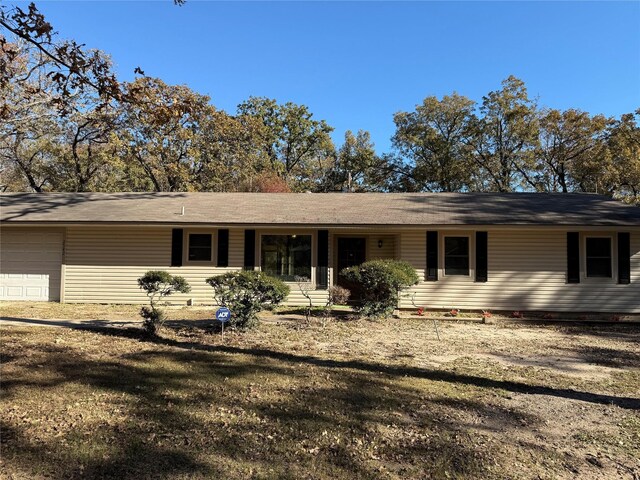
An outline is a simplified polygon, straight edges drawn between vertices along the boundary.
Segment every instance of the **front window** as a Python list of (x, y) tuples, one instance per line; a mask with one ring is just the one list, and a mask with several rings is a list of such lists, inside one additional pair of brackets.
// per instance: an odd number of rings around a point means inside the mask
[(302, 277), (311, 278), (311, 235), (263, 235), (261, 241), (261, 267), (262, 271), (268, 274), (279, 278), (285, 281), (295, 281), (295, 277)]
[(611, 241), (611, 238), (603, 237), (586, 237), (586, 263), (587, 277), (595, 277), (608, 278), (612, 277)]
[(211, 234), (189, 234), (188, 257), (188, 261), (211, 261), (212, 239)]
[(445, 275), (450, 275), (469, 276), (469, 237), (445, 237), (444, 244)]

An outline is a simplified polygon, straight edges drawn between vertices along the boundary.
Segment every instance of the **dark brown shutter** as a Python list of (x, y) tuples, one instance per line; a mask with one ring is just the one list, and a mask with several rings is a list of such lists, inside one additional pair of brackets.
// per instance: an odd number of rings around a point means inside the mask
[(329, 246), (328, 235), (328, 230), (318, 230), (317, 237), (317, 256), (316, 279), (316, 289), (324, 289), (328, 288), (328, 250)]
[(476, 259), (475, 278), (476, 282), (488, 282), (488, 236), (487, 232), (476, 232)]
[(619, 232), (617, 241), (618, 251), (618, 284), (630, 284), (631, 280), (630, 271), (630, 261), (631, 257), (630, 246), (630, 232)]
[(426, 281), (438, 281), (438, 231), (426, 231)]
[(228, 267), (228, 261), (229, 239), (229, 229), (219, 229), (217, 237), (218, 244), (217, 245), (217, 267)]
[(255, 266), (255, 244), (256, 234), (255, 230), (245, 230), (244, 247), (244, 270), (254, 270)]
[(171, 266), (182, 266), (183, 250), (183, 229), (172, 229), (172, 239), (171, 262)]
[(580, 283), (580, 257), (579, 232), (567, 232), (567, 283)]

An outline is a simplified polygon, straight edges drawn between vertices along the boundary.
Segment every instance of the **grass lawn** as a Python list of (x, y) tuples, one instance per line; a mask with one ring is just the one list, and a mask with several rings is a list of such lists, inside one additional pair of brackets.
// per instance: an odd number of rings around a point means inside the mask
[[(1, 438), (0, 479), (81, 478), (361, 479), (473, 479), (640, 478), (640, 328), (632, 325), (542, 326), (441, 323), (438, 342), (431, 322), (415, 319), (331, 322), (324, 328), (315, 323), (310, 326), (281, 317), (271, 317), (251, 333), (226, 333), (224, 341), (197, 322), (163, 330), (162, 339), (150, 342), (128, 328), (108, 327), (95, 331), (3, 325), (1, 329)], [(2, 307), (2, 315), (18, 318), (50, 318), (135, 319), (136, 307), (66, 306), (52, 307), (19, 304)], [(173, 319), (204, 320), (212, 312), (192, 309), (171, 311)]]

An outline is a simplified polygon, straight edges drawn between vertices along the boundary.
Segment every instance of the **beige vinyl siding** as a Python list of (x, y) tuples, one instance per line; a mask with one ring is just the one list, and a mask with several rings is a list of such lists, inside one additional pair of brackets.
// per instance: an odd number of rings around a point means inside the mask
[[(217, 247), (215, 229), (185, 229), (183, 261), (186, 257), (188, 233), (211, 231), (214, 235), (213, 260), (210, 264), (184, 262), (182, 267), (170, 267), (171, 253), (171, 229), (159, 227), (152, 228), (134, 227), (68, 227), (66, 244), (67, 258), (64, 303), (146, 303), (146, 296), (137, 286), (137, 279), (148, 270), (161, 269), (186, 278), (192, 288), (191, 293), (173, 295), (167, 299), (171, 304), (184, 304), (191, 298), (195, 304), (213, 304), (212, 291), (205, 281), (208, 277), (229, 271), (242, 269), (244, 262), (244, 229), (229, 229), (229, 268), (214, 267)], [(317, 252), (316, 244), (317, 238), (316, 229), (298, 229), (292, 230), (256, 229), (256, 269), (259, 269), (261, 256), (260, 247), (260, 236), (267, 234), (312, 234), (312, 283), (315, 283)], [(287, 283), (291, 291), (286, 303), (293, 306), (308, 305), (308, 301), (303, 295), (297, 283)], [(329, 233), (329, 285), (334, 283), (334, 234)], [(309, 292), (314, 306), (322, 306), (326, 302), (328, 291), (313, 289)], [(392, 252), (395, 247), (392, 236), (372, 236), (370, 242), (377, 244), (378, 238), (383, 238), (385, 246), (382, 250)]]
[[(396, 251), (395, 242), (395, 236), (391, 235), (377, 235), (369, 235), (367, 241), (367, 260), (386, 259), (394, 259)], [(380, 241), (382, 241), (382, 247), (378, 246)]]
[[(299, 286), (295, 283), (287, 283), (291, 290), (289, 295), (285, 303), (291, 306), (304, 306), (309, 305), (309, 300), (304, 297)], [(317, 307), (325, 305), (328, 294), (328, 290), (314, 290), (308, 291), (312, 301), (312, 306)]]
[[(213, 304), (211, 288), (206, 284), (205, 279), (211, 276), (242, 268), (244, 237), (243, 230), (233, 229), (229, 231), (229, 267), (223, 268), (216, 267), (214, 262), (206, 265), (186, 262), (180, 267), (171, 267), (171, 228), (139, 228), (69, 227), (67, 231), (66, 248), (66, 261), (64, 301), (70, 303), (147, 303), (146, 295), (137, 287), (137, 279), (148, 270), (161, 269), (186, 278), (192, 288), (191, 293), (174, 295), (167, 298), (171, 303), (184, 304), (191, 298), (196, 303)], [(215, 261), (217, 245), (214, 241), (212, 255)]]
[[(442, 246), (439, 244), (439, 280), (435, 282), (422, 281), (402, 297), (400, 307), (412, 308), (411, 296), (415, 294), (415, 303), (430, 308), (451, 308), (537, 311), (620, 311), (640, 313), (640, 232), (635, 229), (631, 236), (631, 285), (618, 285), (616, 274), (616, 246), (613, 242), (614, 277), (610, 279), (586, 279), (582, 268), (580, 284), (566, 284), (566, 231), (545, 229), (531, 230), (518, 229), (500, 230), (488, 229), (488, 283), (473, 282), (473, 277), (444, 277), (442, 269)], [(406, 232), (401, 235), (400, 255), (415, 267), (420, 279), (425, 280), (426, 230)], [(588, 234), (584, 229), (577, 228), (572, 230), (582, 232), (582, 238)], [(584, 247), (580, 255), (584, 259)], [(473, 260), (470, 267), (473, 274)], [(593, 235), (602, 235), (602, 231)]]
[[(496, 310), (602, 311), (640, 312), (640, 229), (623, 229), (631, 232), (631, 285), (618, 285), (615, 278), (616, 260), (614, 243), (614, 279), (584, 279), (584, 266), (581, 284), (566, 284), (566, 229), (502, 229), (482, 228), (488, 231), (488, 283), (476, 283), (473, 278), (473, 258), (471, 258), (471, 277), (444, 277), (441, 268), (438, 282), (422, 281), (401, 299), (401, 308), (412, 308), (410, 295), (415, 294), (416, 303), (431, 308), (491, 309)], [(170, 267), (171, 249), (171, 227), (68, 227), (65, 245), (66, 259), (63, 301), (81, 303), (146, 303), (146, 296), (137, 288), (137, 279), (149, 269), (161, 269), (186, 277), (192, 287), (192, 293), (168, 297), (172, 303), (184, 305), (189, 298), (197, 304), (213, 304), (211, 289), (204, 281), (210, 276), (243, 268), (244, 230), (230, 228), (229, 243), (229, 268), (217, 268), (213, 262), (208, 265), (186, 263), (181, 267)], [(329, 232), (329, 284), (335, 284), (336, 236), (367, 236), (368, 258), (398, 258), (409, 261), (416, 269), (420, 278), (425, 279), (426, 228), (418, 230), (385, 231), (334, 229)], [(294, 282), (287, 303), (291, 305), (308, 304)], [(316, 229), (298, 229), (298, 233), (313, 235), (312, 281), (315, 281), (316, 247)], [(317, 306), (325, 304), (327, 290), (311, 290), (313, 304)], [(275, 233), (274, 229), (257, 229), (256, 264), (260, 267), (260, 234)], [(208, 229), (214, 233), (213, 256), (215, 262), (217, 247), (215, 229)], [(378, 239), (383, 239), (383, 249), (377, 249)], [(473, 237), (473, 230), (466, 230), (460, 232)], [(278, 233), (293, 233), (281, 228)], [(585, 229), (575, 228), (584, 234)], [(438, 250), (442, 256), (442, 244)]]
[[(147, 298), (137, 285), (137, 279), (149, 270), (160, 269), (186, 278), (192, 289), (190, 293), (171, 295), (167, 300), (173, 304), (185, 304), (191, 298), (195, 304), (213, 304), (212, 289), (204, 282), (208, 277), (243, 268), (244, 258), (244, 229), (229, 229), (229, 267), (221, 268), (215, 266), (217, 246), (215, 229), (185, 229), (183, 260), (186, 260), (188, 233), (213, 233), (212, 262), (184, 262), (182, 267), (171, 267), (171, 228), (120, 227), (116, 228), (94, 227), (68, 227), (66, 249), (67, 257), (65, 289), (63, 301), (70, 303), (147, 303)], [(287, 283), (292, 290), (286, 303), (292, 305), (305, 305), (309, 302), (302, 294), (297, 284)], [(327, 297), (327, 290), (311, 290), (314, 305), (324, 305)], [(257, 230), (256, 262), (259, 267), (260, 253), (259, 240), (260, 234), (281, 233), (268, 230)], [(315, 231), (297, 231), (313, 235), (313, 265), (315, 265)], [(315, 280), (315, 266), (311, 273)], [(330, 283), (332, 273), (330, 268)]]

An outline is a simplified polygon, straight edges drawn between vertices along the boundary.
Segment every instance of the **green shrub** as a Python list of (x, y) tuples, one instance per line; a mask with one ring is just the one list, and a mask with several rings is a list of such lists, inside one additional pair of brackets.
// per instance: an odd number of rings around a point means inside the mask
[(190, 286), (184, 277), (174, 276), (165, 271), (147, 271), (144, 276), (138, 278), (138, 284), (141, 289), (145, 290), (150, 302), (150, 307), (142, 307), (140, 313), (143, 318), (143, 328), (150, 334), (155, 335), (166, 319), (165, 313), (157, 307), (157, 303), (165, 297), (177, 292), (186, 293), (190, 292)]
[(236, 271), (208, 278), (206, 282), (214, 289), (214, 298), (219, 305), (229, 308), (232, 313), (229, 325), (236, 328), (243, 329), (251, 328), (257, 324), (257, 313), (264, 309), (277, 305), (285, 299), (290, 290), (288, 286), (278, 279), (267, 275), (263, 272), (251, 271)]
[(381, 317), (390, 315), (397, 306), (400, 290), (407, 288), (418, 283), (419, 279), (413, 267), (408, 262), (392, 260), (373, 260), (364, 263), (359, 266), (344, 269), (340, 272), (347, 280), (358, 285), (361, 290), (361, 296), (355, 308), (361, 315), (373, 317)]

